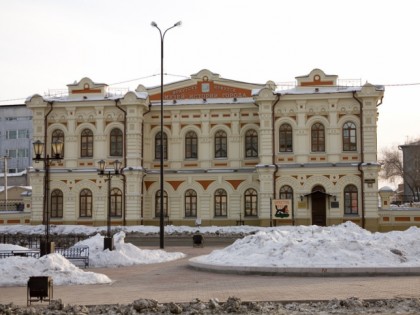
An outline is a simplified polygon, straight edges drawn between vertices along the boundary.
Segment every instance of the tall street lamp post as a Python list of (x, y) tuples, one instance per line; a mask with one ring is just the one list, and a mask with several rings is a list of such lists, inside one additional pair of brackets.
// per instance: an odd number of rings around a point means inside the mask
[(98, 162), (99, 166), (99, 170), (98, 175), (102, 177), (102, 176), (106, 176), (105, 182), (106, 181), (108, 182), (107, 199), (107, 234), (104, 240), (104, 250), (108, 249), (111, 250), (113, 249), (113, 239), (111, 235), (111, 207), (112, 203), (111, 198), (111, 180), (113, 176), (118, 176), (122, 174), (121, 165), (122, 163), (118, 160), (113, 161), (114, 167), (113, 171), (105, 169), (106, 163), (103, 159)]
[(161, 98), (160, 115), (160, 150), (159, 148), (160, 156), (160, 248), (163, 249), (164, 247), (164, 175), (163, 171), (164, 165), (163, 167), (164, 159), (164, 150), (163, 143), (164, 139), (163, 134), (163, 76), (164, 44), (164, 40), (166, 32), (171, 29), (181, 25), (181, 20), (172, 26), (167, 29), (162, 33), (161, 29), (158, 26), (156, 22), (151, 22), (151, 25), (159, 30), (161, 41), (161, 90), (160, 94)]
[(39, 139), (33, 143), (35, 157), (32, 159), (37, 163), (41, 161), (44, 163), (45, 176), (44, 177), (44, 205), (43, 220), (43, 224), (45, 224), (45, 239), (40, 241), (40, 255), (43, 256), (54, 252), (55, 248), (54, 242), (50, 241), (50, 234), (49, 230), (50, 224), (50, 199), (49, 201), (50, 195), (49, 196), (50, 186), (50, 167), (52, 161), (58, 161), (62, 159), (63, 145), (65, 144), (61, 141), (54, 141), (51, 146), (52, 152), (51, 158), (48, 154), (43, 154), (45, 145)]

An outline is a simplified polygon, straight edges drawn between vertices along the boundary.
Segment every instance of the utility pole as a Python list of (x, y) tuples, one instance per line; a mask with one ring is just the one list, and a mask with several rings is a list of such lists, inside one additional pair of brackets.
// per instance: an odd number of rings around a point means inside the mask
[(8, 185), (7, 181), (8, 175), (7, 177), (8, 171), (8, 164), (7, 161), (11, 158), (6, 155), (1, 158), (2, 159), (4, 160), (4, 183), (5, 201), (5, 209), (7, 212), (8, 208)]

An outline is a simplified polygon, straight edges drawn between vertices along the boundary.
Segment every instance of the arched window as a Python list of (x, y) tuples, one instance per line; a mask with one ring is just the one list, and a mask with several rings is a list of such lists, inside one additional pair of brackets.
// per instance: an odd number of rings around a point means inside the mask
[(258, 157), (258, 135), (256, 131), (252, 129), (246, 132), (245, 137), (245, 157), (248, 158), (253, 158)]
[(92, 201), (93, 201), (92, 196), (92, 192), (88, 189), (84, 189), (80, 192), (79, 197), (79, 203), (80, 217), (92, 217), (92, 210), (93, 206)]
[(225, 132), (220, 130), (221, 131), (217, 131), (215, 135), (215, 158), (226, 158), (227, 156), (227, 136)]
[[(62, 154), (61, 152), (61, 157), (64, 157), (64, 132), (62, 130), (58, 129), (57, 129), (52, 132), (52, 136), (51, 140), (53, 144), (54, 142), (58, 141), (60, 141), (63, 143)], [(51, 148), (51, 152), (53, 153), (53, 151)]]
[(197, 194), (195, 190), (190, 189), (185, 192), (185, 217), (197, 217)]
[(193, 131), (188, 131), (185, 137), (185, 158), (188, 159), (197, 159), (198, 155), (198, 141), (197, 134)]
[(53, 218), (62, 218), (63, 216), (63, 193), (60, 189), (56, 189), (52, 191), (51, 196), (51, 208), (50, 217)]
[[(160, 160), (161, 156), (161, 132), (158, 132), (155, 137), (155, 158), (156, 160)], [(166, 160), (167, 158), (167, 149), (168, 151), (167, 142), (167, 137), (166, 133), (163, 133), (163, 159)]]
[(110, 156), (123, 156), (123, 135), (122, 131), (118, 128), (115, 128), (111, 130), (110, 135)]
[(344, 189), (344, 214), (352, 214), (350, 215), (358, 214), (358, 191), (356, 186), (354, 185), (347, 185)]
[(293, 152), (293, 132), (292, 128), (290, 124), (285, 123), (280, 126), (279, 131), (279, 151), (282, 152)]
[(312, 125), (311, 130), (311, 151), (314, 152), (325, 152), (325, 130), (324, 126), (320, 123), (316, 123)]
[(122, 194), (121, 190), (117, 188), (113, 188), (111, 191), (111, 196), (110, 194), (111, 202), (111, 207), (110, 212), (111, 216), (117, 217), (121, 217), (122, 215), (122, 205), (123, 203), (122, 198)]
[[(156, 192), (155, 197), (155, 217), (160, 217), (161, 209), (161, 197), (160, 190)], [(166, 191), (164, 191), (163, 200), (163, 209), (164, 217), (167, 217), (168, 215), (168, 210), (167, 212), (168, 206), (168, 196)]]
[(356, 125), (352, 122), (346, 122), (343, 126), (342, 132), (343, 146), (343, 151), (356, 151), (357, 149), (357, 144)]
[(245, 191), (244, 200), (245, 198), (245, 206), (244, 208), (245, 212), (245, 216), (257, 216), (258, 214), (258, 195), (256, 190), (251, 188)]
[(287, 199), (292, 200), (293, 198), (293, 191), (292, 187), (288, 186), (289, 185), (285, 185), (280, 188), (279, 197), (279, 199)]
[(214, 213), (215, 217), (226, 216), (227, 216), (227, 194), (225, 190), (223, 189), (217, 189), (214, 195)]
[(81, 134), (81, 157), (93, 157), (93, 146), (94, 142), (93, 133), (90, 129), (84, 129)]

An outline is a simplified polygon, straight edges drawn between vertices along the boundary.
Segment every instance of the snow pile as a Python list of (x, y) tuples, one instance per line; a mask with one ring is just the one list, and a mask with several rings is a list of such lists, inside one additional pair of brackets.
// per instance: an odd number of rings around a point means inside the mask
[(420, 267), (420, 229), (412, 227), (405, 231), (396, 231), (385, 233), (372, 233), (351, 222), (347, 222), (338, 226), (328, 227), (310, 226), (286, 227), (271, 231), (262, 231), (239, 240), (222, 250), (216, 250), (207, 255), (194, 258), (194, 261), (199, 263), (226, 266), (279, 267)]
[(103, 242), (104, 237), (98, 234), (86, 240), (76, 243), (75, 246), (79, 246), (84, 245), (89, 247), (89, 263), (91, 267), (115, 267), (128, 266), (140, 264), (148, 264), (165, 262), (183, 258), (187, 255), (179, 252), (175, 252), (169, 253), (163, 250), (144, 250), (130, 243), (124, 243), (125, 233), (123, 232), (119, 232), (113, 236), (115, 250), (111, 251), (107, 250), (103, 251), (104, 241)]

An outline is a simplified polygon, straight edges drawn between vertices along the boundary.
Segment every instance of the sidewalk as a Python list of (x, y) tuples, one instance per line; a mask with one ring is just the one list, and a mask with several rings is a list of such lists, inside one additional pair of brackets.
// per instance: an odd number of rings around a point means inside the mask
[[(188, 257), (175, 261), (166, 263), (116, 268), (98, 268), (86, 270), (105, 274), (113, 280), (113, 284), (105, 285), (90, 285), (54, 286), (54, 299), (61, 299), (64, 304), (80, 304), (84, 305), (107, 304), (128, 304), (139, 298), (155, 299), (160, 302), (189, 302), (195, 298), (205, 301), (215, 297), (224, 302), (230, 296), (237, 297), (244, 301), (256, 301), (329, 300), (333, 298), (343, 299), (351, 297), (365, 299), (420, 298), (420, 276), (407, 276), (401, 277), (385, 276), (363, 277), (310, 277), (270, 276), (235, 274), (226, 274), (195, 270), (188, 265), (188, 260), (193, 257), (208, 254), (213, 250), (222, 248), (217, 246), (198, 248), (173, 246), (164, 249), (169, 252), (184, 252)], [(26, 286), (24, 287), (0, 287), (0, 304), (8, 304), (12, 302), (17, 305), (26, 305)]]

